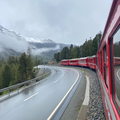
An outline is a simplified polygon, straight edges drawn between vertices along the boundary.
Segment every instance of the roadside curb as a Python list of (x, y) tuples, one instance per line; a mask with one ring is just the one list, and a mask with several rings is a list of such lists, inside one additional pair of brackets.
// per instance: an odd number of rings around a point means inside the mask
[(85, 97), (82, 105), (79, 113), (78, 114), (77, 120), (85, 120), (88, 106), (89, 104), (89, 77), (86, 76), (86, 86)]

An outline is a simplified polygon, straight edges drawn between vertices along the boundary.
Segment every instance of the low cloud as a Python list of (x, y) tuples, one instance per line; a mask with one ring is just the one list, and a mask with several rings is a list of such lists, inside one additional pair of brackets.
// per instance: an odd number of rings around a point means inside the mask
[(19, 39), (16, 38), (5, 34), (0, 33), (0, 44), (2, 47), (12, 49), (18, 52), (26, 52), (29, 46), (27, 42), (25, 40)]
[(32, 54), (35, 55), (39, 55), (44, 52), (48, 52), (52, 50), (55, 50), (53, 51), (58, 50), (60, 49), (60, 45), (56, 45), (55, 47), (47, 48), (34, 49), (32, 49)]
[(29, 47), (30, 47), (33, 55), (39, 55), (44, 52), (49, 52), (47, 51), (55, 50), (53, 51), (60, 49), (60, 45), (59, 44), (54, 47), (46, 48), (40, 48), (40, 49), (34, 46), (29, 44), (25, 39), (24, 37), (21, 37), (11, 32), (5, 31), (9, 33), (5, 34), (7, 33), (0, 33), (0, 51), (3, 51), (4, 48), (12, 49), (18, 52), (27, 52), (28, 48)]

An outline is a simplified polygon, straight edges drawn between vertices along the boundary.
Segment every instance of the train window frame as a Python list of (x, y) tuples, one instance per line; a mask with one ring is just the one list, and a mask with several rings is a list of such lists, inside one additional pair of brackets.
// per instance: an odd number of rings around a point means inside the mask
[(99, 63), (98, 52), (97, 54), (97, 66), (99, 70)]
[(117, 30), (120, 30), (120, 23), (117, 28), (113, 34), (110, 38), (110, 58), (111, 72), (111, 80), (112, 94), (112, 98), (117, 110), (120, 116), (120, 107), (117, 102), (116, 97), (116, 92), (115, 81), (115, 77), (114, 66), (113, 62), (114, 64), (114, 50), (113, 43), (115, 34), (119, 31)]
[(98, 51), (97, 58), (97, 65), (99, 70), (100, 70), (99, 67), (99, 62), (100, 64), (99, 59), (99, 53)]
[(101, 73), (103, 77), (103, 67), (102, 56), (102, 49), (100, 53), (101, 55)]
[(104, 81), (107, 88), (108, 88), (106, 76), (106, 69), (107, 65), (106, 67), (107, 61), (107, 53), (106, 44), (103, 48), (103, 62), (104, 60), (103, 64), (104, 74)]
[(97, 57), (96, 55), (95, 60), (96, 66), (97, 64)]
[(104, 56), (104, 60), (105, 64), (107, 62), (107, 58), (106, 55), (107, 57), (106, 50), (106, 44), (103, 48)]

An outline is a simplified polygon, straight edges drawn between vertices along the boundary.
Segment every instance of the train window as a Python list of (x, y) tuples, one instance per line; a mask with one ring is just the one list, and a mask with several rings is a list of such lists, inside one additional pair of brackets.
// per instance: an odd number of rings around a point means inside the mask
[(106, 44), (104, 47), (104, 62), (106, 63), (107, 62), (106, 51)]
[(104, 78), (107, 89), (108, 87), (108, 69), (106, 65), (107, 63), (107, 59), (106, 48), (106, 44), (103, 49), (104, 57), (103, 70), (104, 68)]
[[(115, 75), (113, 76), (112, 77), (115, 81), (115, 85), (112, 87), (115, 87), (115, 92), (112, 93), (115, 93), (115, 100), (119, 109), (120, 109), (120, 61), (119, 63), (120, 57), (120, 27), (119, 27), (114, 34), (111, 39), (111, 42), (113, 39), (113, 56), (114, 54), (113, 59), (112, 66), (114, 66), (113, 71), (114, 69), (114, 73), (111, 75)], [(111, 71), (112, 73), (112, 70)]]

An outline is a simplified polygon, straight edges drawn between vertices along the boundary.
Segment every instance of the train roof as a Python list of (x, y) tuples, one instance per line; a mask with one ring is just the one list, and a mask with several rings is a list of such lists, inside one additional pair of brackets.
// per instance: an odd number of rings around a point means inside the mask
[(69, 59), (64, 59), (60, 61), (62, 61), (75, 60), (80, 60), (84, 59), (91, 58), (95, 57), (95, 55), (91, 56), (79, 58)]
[(87, 57), (81, 57), (83, 58), (78, 58), (78, 60), (83, 59), (89, 58)]
[(60, 60), (63, 61), (68, 61), (70, 59), (62, 59), (64, 60)]
[[(107, 32), (109, 27), (110, 27), (111, 22), (111, 18), (112, 20), (116, 7), (116, 3), (117, 5), (118, 0), (113, 0), (113, 2), (112, 2), (110, 11), (108, 17), (104, 30), (102, 37), (100, 41), (99, 47), (98, 50), (98, 52), (102, 44)], [(106, 39), (105, 38), (105, 40), (106, 40)]]
[(71, 60), (78, 60), (80, 58), (75, 58), (73, 59), (68, 59)]
[(88, 56), (88, 58), (92, 58), (96, 56), (94, 55), (92, 56)]

